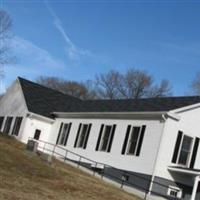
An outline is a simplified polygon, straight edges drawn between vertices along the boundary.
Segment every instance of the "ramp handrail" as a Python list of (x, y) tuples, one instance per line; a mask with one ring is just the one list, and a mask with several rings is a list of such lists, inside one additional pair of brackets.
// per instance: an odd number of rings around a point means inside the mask
[[(93, 170), (93, 175), (95, 175), (96, 171), (97, 168), (98, 170), (98, 166), (103, 166), (102, 170), (101, 175), (102, 178), (107, 176), (113, 178), (117, 180), (121, 183), (121, 186), (119, 187), (123, 188), (124, 185), (133, 186), (131, 187), (138, 188), (144, 190), (145, 194), (144, 199), (146, 199), (148, 193), (151, 193), (168, 199), (171, 200), (181, 199), (182, 198), (174, 197), (166, 196), (166, 195), (156, 192), (152, 190), (150, 192), (150, 185), (152, 185), (152, 183), (164, 188), (168, 189), (171, 188), (167, 186), (151, 179), (148, 179), (144, 177), (119, 168), (114, 167), (110, 165), (93, 160), (82, 155), (78, 154), (59, 145), (42, 140), (37, 140), (33, 138), (29, 137), (29, 140), (33, 140), (39, 143), (40, 144), (41, 143), (45, 144), (43, 146), (39, 146), (37, 147), (43, 150), (43, 152), (47, 151), (53, 154), (52, 155), (52, 156), (57, 155), (64, 159), (64, 161), (69, 160), (76, 163), (78, 168), (81, 166), (81, 160), (83, 160), (83, 159), (91, 163), (90, 163), (89, 163), (92, 168), (91, 169), (89, 170)], [(128, 182), (128, 179), (127, 181), (126, 176), (131, 176), (136, 177), (145, 181), (147, 181), (146, 187), (144, 187), (137, 185), (133, 183)], [(105, 168), (107, 168), (120, 171), (121, 173), (122, 171), (122, 176), (121, 178), (114, 176), (110, 174), (105, 174)], [(78, 157), (78, 161), (77, 161), (70, 159), (67, 157), (69, 153)], [(60, 149), (65, 151), (63, 155), (57, 152), (56, 153), (56, 148)], [(50, 145), (54, 148), (50, 149), (46, 148), (46, 145)], [(179, 190), (174, 188), (172, 189), (178, 192)], [(91, 162), (92, 163), (95, 164), (93, 166), (93, 168)]]

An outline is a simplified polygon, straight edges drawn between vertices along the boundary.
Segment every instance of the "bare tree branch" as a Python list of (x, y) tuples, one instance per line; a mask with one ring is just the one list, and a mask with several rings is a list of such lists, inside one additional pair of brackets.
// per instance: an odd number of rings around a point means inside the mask
[(200, 95), (200, 72), (196, 74), (196, 76), (192, 82), (191, 87), (193, 93), (197, 95)]
[(45, 86), (59, 91), (65, 94), (71, 95), (78, 98), (83, 99), (93, 99), (97, 98), (97, 96), (95, 90), (91, 87), (93, 87), (91, 82), (90, 81), (86, 81), (85, 83), (73, 81), (64, 80), (56, 77), (49, 77), (39, 76), (36, 81), (40, 84), (44, 85)]
[(149, 91), (147, 95), (147, 97), (151, 97), (155, 98), (159, 97), (170, 96), (172, 95), (172, 91), (169, 81), (164, 79), (164, 81), (163, 79), (159, 85), (152, 86), (152, 87)]
[(118, 99), (120, 98), (120, 94), (118, 90), (118, 87), (120, 79), (120, 74), (116, 71), (112, 70), (105, 74), (101, 74), (96, 76), (96, 85), (97, 93), (100, 98), (107, 99)]
[(162, 82), (158, 85), (154, 85), (153, 77), (151, 75), (144, 71), (131, 68), (132, 69), (128, 69), (126, 73), (122, 74), (116, 71), (111, 70), (108, 73), (102, 74), (96, 77), (97, 89), (98, 96), (104, 99), (118, 99), (122, 98), (129, 99), (137, 99), (147, 97), (156, 97), (167, 96), (171, 94), (171, 88), (168, 81), (166, 80), (160, 81)]

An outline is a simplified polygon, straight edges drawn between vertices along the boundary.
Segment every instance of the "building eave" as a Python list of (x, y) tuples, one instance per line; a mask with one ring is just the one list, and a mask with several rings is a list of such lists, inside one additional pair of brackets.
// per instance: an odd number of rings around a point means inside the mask
[(200, 107), (200, 103), (195, 103), (197, 104), (194, 104), (187, 106), (176, 109), (169, 111), (172, 113), (176, 113), (176, 114), (184, 112), (195, 109)]
[(183, 168), (171, 166), (168, 166), (168, 170), (171, 172), (174, 172), (182, 174), (189, 175), (193, 176), (200, 175), (200, 170), (194, 170), (187, 168)]
[(52, 113), (55, 117), (60, 118), (81, 118), (79, 117), (86, 118), (92, 118), (90, 117), (97, 118), (106, 118), (127, 119), (134, 119), (138, 118), (138, 119), (142, 118), (155, 119), (162, 119), (162, 116), (168, 113), (165, 111), (161, 111), (163, 112), (54, 112)]
[(46, 117), (35, 113), (29, 112), (28, 111), (27, 116), (28, 118), (33, 119), (37, 119), (48, 123), (52, 123), (50, 124), (54, 123), (55, 120), (51, 118)]

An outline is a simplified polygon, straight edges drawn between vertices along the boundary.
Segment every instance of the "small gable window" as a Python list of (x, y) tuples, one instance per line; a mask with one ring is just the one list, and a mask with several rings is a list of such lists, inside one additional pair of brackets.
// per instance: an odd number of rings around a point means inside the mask
[(37, 129), (35, 131), (34, 138), (35, 140), (39, 140), (41, 134), (41, 130)]

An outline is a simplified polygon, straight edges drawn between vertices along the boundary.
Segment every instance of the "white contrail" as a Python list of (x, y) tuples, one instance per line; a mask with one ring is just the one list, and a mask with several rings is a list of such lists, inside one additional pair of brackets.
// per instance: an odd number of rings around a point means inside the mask
[(44, 2), (49, 12), (53, 18), (54, 20), (53, 22), (55, 27), (62, 36), (63, 40), (64, 39), (67, 49), (68, 54), (71, 59), (76, 59), (80, 57), (81, 56), (90, 56), (91, 54), (88, 50), (84, 50), (77, 47), (71, 40), (64, 29), (64, 28), (61, 21), (58, 16), (57, 16), (55, 12), (46, 0), (44, 0)]

